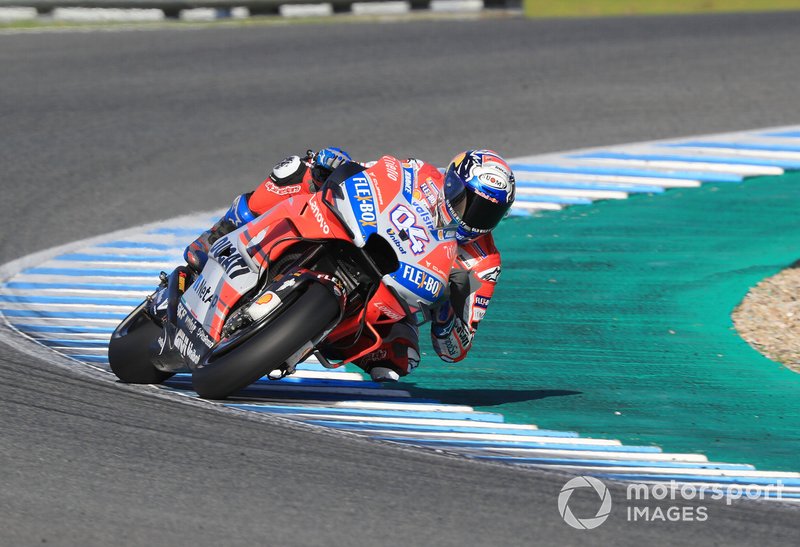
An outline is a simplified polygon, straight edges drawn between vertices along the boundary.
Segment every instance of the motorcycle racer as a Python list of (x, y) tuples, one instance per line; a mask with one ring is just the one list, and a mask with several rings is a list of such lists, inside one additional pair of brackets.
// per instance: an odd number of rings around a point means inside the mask
[[(415, 170), (421, 191), (419, 197), (430, 205), (436, 215), (457, 222), (458, 247), (449, 279), (449, 297), (432, 311), (431, 332), (432, 345), (442, 360), (453, 363), (465, 358), (470, 348), (478, 326), (486, 312), (501, 271), (500, 254), (495, 245), (491, 232), (505, 215), (513, 202), (515, 193), (515, 180), (510, 167), (498, 154), (489, 150), (470, 150), (455, 156), (443, 175), (433, 166), (418, 160), (407, 160)], [(339, 165), (353, 160), (343, 149), (328, 147), (314, 154), (310, 149), (304, 157), (289, 156), (275, 166), (268, 177), (252, 192), (237, 196), (222, 218), (187, 247), (184, 256), (189, 266), (198, 271), (202, 270), (210, 248), (216, 240), (267, 211), (282, 200), (292, 196), (316, 192), (328, 177)], [(381, 334), (385, 342), (380, 348), (356, 360), (355, 364), (370, 374), (374, 382), (396, 381), (418, 366), (420, 359), (417, 326), (406, 320), (383, 327)], [(444, 191), (444, 199), (437, 199), (432, 194)]]

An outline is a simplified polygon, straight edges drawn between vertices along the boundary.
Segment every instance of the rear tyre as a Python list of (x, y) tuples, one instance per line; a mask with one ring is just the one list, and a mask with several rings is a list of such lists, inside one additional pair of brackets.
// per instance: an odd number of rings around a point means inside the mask
[(162, 328), (153, 322), (144, 312), (144, 302), (119, 325), (112, 335), (109, 346), (109, 362), (111, 370), (123, 383), (146, 384), (159, 384), (171, 377), (174, 373), (163, 372), (155, 368), (151, 362), (149, 348), (158, 339), (162, 332)]
[(253, 383), (270, 371), (279, 367), (305, 344), (318, 336), (338, 317), (340, 310), (338, 300), (325, 286), (314, 282), (309, 288), (260, 331), (246, 337), (242, 344), (216, 356), (213, 351), (201, 363), (202, 367), (196, 369), (193, 374), (193, 386), (199, 396), (208, 399), (223, 399)]

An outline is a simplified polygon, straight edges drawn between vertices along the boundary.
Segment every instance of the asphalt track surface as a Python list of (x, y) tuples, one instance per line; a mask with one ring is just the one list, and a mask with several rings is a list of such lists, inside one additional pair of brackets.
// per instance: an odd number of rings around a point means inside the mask
[[(2, 181), (0, 263), (62, 243), (195, 210), (215, 209), (254, 185), (282, 155), (337, 142), (362, 159), (386, 153), (417, 156), (442, 164), (459, 149), (488, 145), (509, 156), (605, 144), (797, 123), (800, 13), (559, 21), (494, 20), (101, 33), (0, 36), (0, 160)], [(149, 392), (98, 380), (3, 346), (0, 370), (0, 545), (131, 545), (388, 545), (653, 544), (788, 544), (796, 539), (796, 510), (760, 503), (710, 504), (707, 523), (627, 523), (621, 510), (595, 531), (573, 532), (559, 518), (555, 502), (565, 477), (407, 450), (155, 398)], [(597, 499), (575, 496), (571, 506), (578, 516), (593, 516)], [(625, 498), (621, 487), (612, 488), (615, 499)]]

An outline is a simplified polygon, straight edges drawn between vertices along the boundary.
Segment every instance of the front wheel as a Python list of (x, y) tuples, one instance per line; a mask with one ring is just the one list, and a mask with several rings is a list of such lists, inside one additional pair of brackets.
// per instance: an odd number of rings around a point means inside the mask
[(109, 362), (111, 370), (123, 383), (146, 384), (160, 384), (175, 374), (158, 370), (151, 362), (149, 349), (162, 333), (162, 328), (153, 322), (144, 312), (145, 304), (144, 301), (118, 326), (112, 335), (109, 345)]
[(227, 351), (221, 355), (215, 355), (213, 350), (193, 373), (193, 387), (199, 396), (208, 399), (222, 399), (251, 384), (270, 371), (279, 367), (308, 342), (317, 338), (339, 316), (340, 310), (338, 299), (324, 286), (318, 283), (312, 283), (305, 292), (258, 332), (248, 337), (242, 344)]

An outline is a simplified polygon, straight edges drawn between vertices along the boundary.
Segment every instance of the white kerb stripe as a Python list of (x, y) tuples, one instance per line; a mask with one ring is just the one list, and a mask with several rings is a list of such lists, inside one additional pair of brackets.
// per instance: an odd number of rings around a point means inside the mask
[(341, 401), (335, 403), (334, 406), (339, 407), (365, 409), (388, 410), (403, 410), (449, 412), (474, 412), (473, 408), (469, 406), (459, 405), (443, 405), (419, 403), (406, 403), (362, 401)]
[(524, 195), (543, 195), (552, 196), (581, 197), (591, 199), (623, 199), (627, 198), (628, 194), (622, 191), (613, 191), (597, 190), (562, 188), (548, 188), (524, 186), (517, 186), (516, 190), (517, 194)]
[(677, 161), (600, 158), (581, 158), (582, 161), (610, 165), (618, 165), (628, 167), (639, 166), (648, 168), (701, 171), (750, 176), (769, 175), (776, 176), (784, 174), (784, 170), (779, 167), (736, 164), (709, 163)]
[(478, 448), (458, 447), (461, 451), (484, 454), (488, 452), (490, 456), (531, 457), (588, 458), (604, 459), (613, 460), (682, 462), (693, 463), (704, 463), (708, 461), (706, 456), (699, 454), (626, 452), (561, 450), (541, 448), (514, 448), (482, 447)]
[(542, 202), (532, 202), (514, 201), (513, 208), (523, 209), (528, 210), (560, 210), (564, 207), (561, 205), (556, 203)]
[(604, 182), (619, 183), (652, 186), (659, 186), (665, 188), (686, 188), (699, 187), (702, 182), (695, 180), (676, 179), (665, 176), (664, 178), (656, 177), (640, 177), (630, 176), (559, 173), (543, 172), (527, 170), (515, 170), (515, 176), (520, 179), (524, 178), (519, 173), (525, 173), (534, 177), (539, 180), (544, 180), (582, 182)]
[(486, 422), (478, 420), (459, 420), (428, 418), (415, 418), (371, 416), (332, 414), (328, 415), (322, 414), (306, 414), (301, 411), (296, 412), (290, 416), (295, 417), (301, 417), (305, 419), (344, 421), (356, 423), (373, 423), (438, 426), (484, 427), (494, 429), (529, 431), (534, 431), (538, 429), (534, 426), (493, 422)]
[(621, 446), (620, 441), (614, 440), (573, 437), (557, 437), (549, 436), (494, 434), (486, 433), (434, 432), (388, 429), (383, 430), (377, 429), (366, 430), (369, 435), (390, 434), (404, 437), (435, 438), (463, 440), (505, 441), (524, 442), (531, 442), (547, 444), (568, 444), (610, 446)]

